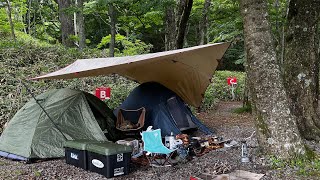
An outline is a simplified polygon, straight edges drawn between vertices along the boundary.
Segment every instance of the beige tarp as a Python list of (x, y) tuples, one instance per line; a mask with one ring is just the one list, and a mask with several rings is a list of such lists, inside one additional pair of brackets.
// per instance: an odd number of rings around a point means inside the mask
[(78, 60), (66, 67), (57, 71), (34, 78), (35, 79), (67, 79), (111, 74), (115, 73), (141, 83), (153, 81), (160, 83), (178, 94), (183, 100), (189, 104), (197, 107), (200, 106), (204, 93), (218, 64), (218, 60), (221, 59), (229, 45), (229, 43), (217, 43), (176, 50), (132, 56), (118, 57), (87, 59)]

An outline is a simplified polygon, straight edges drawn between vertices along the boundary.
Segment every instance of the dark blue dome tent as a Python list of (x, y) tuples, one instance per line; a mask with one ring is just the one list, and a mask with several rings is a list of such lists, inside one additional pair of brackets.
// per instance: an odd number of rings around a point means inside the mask
[(145, 118), (144, 127), (153, 126), (153, 130), (154, 129), (160, 128), (162, 136), (170, 135), (171, 132), (176, 135), (181, 133), (181, 131), (197, 128), (198, 129), (206, 134), (211, 134), (214, 132), (200, 122), (192, 113), (188, 106), (183, 102), (183, 100), (172, 91), (160, 84), (155, 82), (148, 82), (142, 84), (135, 88), (121, 105), (115, 110), (114, 109), (114, 114), (117, 115), (119, 109), (138, 109), (142, 107), (146, 108), (146, 114)]

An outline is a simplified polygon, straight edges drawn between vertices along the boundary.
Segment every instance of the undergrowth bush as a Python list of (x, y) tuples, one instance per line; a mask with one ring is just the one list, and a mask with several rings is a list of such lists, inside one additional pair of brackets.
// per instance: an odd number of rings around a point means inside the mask
[(311, 177), (319, 177), (320, 175), (320, 158), (317, 156), (310, 158), (306, 157), (302, 158), (302, 157), (289, 160), (285, 161), (286, 160), (282, 160), (276, 157), (270, 157), (269, 160), (270, 166), (274, 169), (280, 170), (285, 169), (291, 168), (296, 174), (297, 175), (301, 177), (301, 179), (310, 179), (307, 177), (310, 177), (312, 179)]
[(111, 89), (111, 99), (107, 100), (106, 101), (107, 105), (112, 109), (118, 108), (120, 104), (127, 98), (130, 93), (138, 84), (132, 81), (126, 80), (122, 78), (123, 79), (119, 79), (114, 83), (110, 83), (109, 86)]
[(227, 78), (230, 77), (236, 77), (237, 79), (237, 85), (235, 88), (235, 100), (243, 100), (244, 85), (245, 79), (245, 74), (244, 72), (224, 71), (216, 71), (213, 77), (212, 82), (208, 87), (205, 93), (202, 105), (201, 104), (201, 109), (204, 110), (208, 110), (214, 107), (215, 104), (220, 100), (232, 100), (231, 86), (228, 86), (227, 82)]
[[(15, 113), (31, 98), (31, 94), (27, 92), (26, 88), (22, 85), (21, 81), (28, 85), (30, 89), (35, 95), (39, 95), (49, 89), (60, 88), (67, 88), (78, 89), (93, 93), (96, 87), (105, 86), (109, 86), (113, 88), (114, 97), (121, 97), (119, 100), (115, 99), (108, 102), (113, 109), (118, 106), (121, 99), (124, 99), (127, 95), (130, 88), (122, 92), (119, 88), (126, 87), (133, 87), (135, 83), (124, 78), (120, 77), (114, 78), (110, 76), (104, 76), (66, 80), (51, 80), (31, 81), (30, 78), (38, 76), (45, 73), (55, 71), (72, 63), (77, 59), (103, 57), (102, 51), (93, 49), (86, 49), (80, 52), (76, 49), (68, 49), (58, 45), (53, 45), (37, 43), (37, 40), (30, 39), (28, 40), (17, 40), (16, 42), (0, 38), (0, 122), (0, 133), (2, 132), (2, 128), (5, 123), (12, 118)], [(117, 86), (112, 84), (122, 84), (122, 86)]]

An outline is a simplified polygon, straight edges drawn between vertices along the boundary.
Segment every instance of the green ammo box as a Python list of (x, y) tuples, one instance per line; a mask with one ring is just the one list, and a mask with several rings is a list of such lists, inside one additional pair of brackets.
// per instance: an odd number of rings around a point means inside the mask
[(91, 140), (71, 140), (66, 142), (64, 146), (65, 150), (65, 156), (67, 165), (68, 164), (75, 165), (73, 166), (79, 167), (86, 170), (88, 169), (87, 160), (87, 153), (86, 148), (88, 144), (93, 143), (102, 143), (97, 141)]
[(132, 149), (131, 146), (129, 146), (117, 144), (111, 142), (107, 142), (103, 143), (87, 144), (87, 153), (88, 169), (91, 171), (96, 172), (105, 176), (108, 178), (121, 175), (127, 175), (129, 172), (129, 166), (131, 158)]

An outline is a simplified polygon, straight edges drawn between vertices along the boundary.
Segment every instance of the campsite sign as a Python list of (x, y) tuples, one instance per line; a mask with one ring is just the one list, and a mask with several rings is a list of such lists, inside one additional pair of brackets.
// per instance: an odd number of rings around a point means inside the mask
[(235, 77), (228, 77), (227, 80), (228, 85), (231, 86), (231, 90), (232, 100), (235, 100), (235, 93), (234, 93), (236, 85), (237, 85), (237, 78)]
[(237, 78), (235, 77), (228, 77), (227, 80), (228, 85), (231, 86), (229, 85), (233, 85), (237, 84)]
[(102, 100), (109, 99), (110, 99), (111, 95), (111, 88), (109, 87), (98, 87), (97, 89), (96, 87), (95, 93), (96, 97), (97, 97)]

